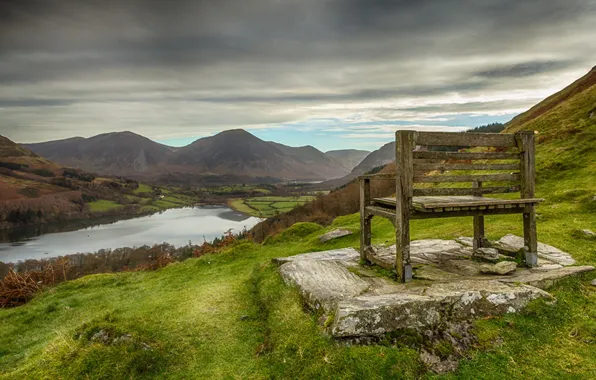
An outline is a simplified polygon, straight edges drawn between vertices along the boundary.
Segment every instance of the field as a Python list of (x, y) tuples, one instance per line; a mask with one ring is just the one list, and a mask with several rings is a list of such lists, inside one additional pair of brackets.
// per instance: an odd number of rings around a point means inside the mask
[(262, 217), (268, 217), (289, 211), (296, 207), (311, 201), (316, 197), (313, 196), (269, 196), (265, 197), (256, 197), (245, 199), (232, 199), (229, 204), (233, 209), (253, 216)]
[(123, 207), (124, 206), (113, 201), (105, 200), (99, 200), (97, 201), (93, 201), (88, 204), (91, 212), (104, 212)]

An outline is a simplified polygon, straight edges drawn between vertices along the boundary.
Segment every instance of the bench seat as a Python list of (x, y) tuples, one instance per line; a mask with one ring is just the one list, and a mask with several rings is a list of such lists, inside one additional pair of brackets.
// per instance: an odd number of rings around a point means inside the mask
[[(412, 204), (414, 210), (422, 212), (444, 212), (466, 210), (498, 209), (515, 208), (523, 207), (527, 205), (536, 205), (544, 200), (540, 198), (516, 199), (503, 199), (486, 197), (472, 196), (423, 196), (419, 197), (413, 197)], [(375, 198), (372, 200), (381, 206), (395, 208), (396, 206), (396, 198), (390, 197), (385, 197), (381, 198)]]

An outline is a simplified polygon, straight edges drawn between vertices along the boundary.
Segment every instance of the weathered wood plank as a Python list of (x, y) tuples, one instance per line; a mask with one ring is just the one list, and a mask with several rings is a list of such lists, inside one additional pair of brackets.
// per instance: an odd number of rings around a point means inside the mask
[(523, 213), (524, 207), (515, 207), (517, 208), (505, 209), (479, 210), (458, 211), (446, 212), (436, 212), (431, 213), (423, 212), (416, 212), (412, 213), (411, 218), (412, 220), (419, 219), (445, 218), (456, 217), (471, 217), (479, 215), (496, 215), (515, 214), (519, 214)]
[[(484, 215), (477, 215), (473, 217), (474, 238), (473, 239), (473, 250), (475, 251), (479, 248), (484, 247), (485, 225)], [(483, 185), (482, 181), (475, 181), (472, 188), (476, 190), (475, 196), (468, 199), (477, 199), (478, 202), (482, 197), (481, 188), (482, 190)], [(468, 202), (467, 204), (468, 206), (474, 208)], [(484, 198), (482, 201), (486, 201)]]
[(413, 159), (436, 160), (507, 160), (520, 160), (520, 153), (508, 152), (476, 152), (472, 153), (464, 152), (437, 152), (417, 151), (413, 153)]
[(418, 163), (418, 160), (414, 160), (414, 170), (421, 171), (423, 170), (427, 171), (438, 170), (442, 171), (457, 170), (520, 170), (520, 163), (512, 164), (476, 164), (454, 163), (449, 162), (437, 163)]
[(510, 200), (506, 199), (486, 198), (478, 197), (478, 200), (473, 201), (469, 200), (463, 200), (454, 199), (448, 202), (443, 202), (439, 201), (435, 202), (421, 201), (416, 197), (414, 197), (414, 203), (428, 209), (431, 208), (460, 207), (477, 207), (481, 206), (486, 207), (492, 207), (503, 206), (504, 209), (506, 204), (512, 207), (517, 207), (521, 205), (532, 204), (536, 204), (541, 202), (544, 200), (539, 198), (521, 199), (514, 199)]
[(413, 175), (413, 162), (412, 153), (415, 147), (415, 143), (417, 132), (404, 130), (396, 132), (396, 165), (397, 169), (396, 188), (396, 263), (395, 268), (399, 282), (406, 282), (412, 280), (412, 269), (410, 261), (410, 220), (413, 192), (412, 193), (413, 185), (412, 181)]
[(461, 182), (473, 182), (477, 181), (496, 182), (518, 182), (521, 178), (520, 173), (514, 173), (510, 174), (500, 174), (472, 175), (445, 176), (431, 175), (418, 175), (413, 178), (413, 183), (438, 183)]
[(395, 221), (396, 216), (394, 211), (392, 210), (374, 206), (367, 206), (366, 211), (367, 214), (369, 214), (382, 217)]
[[(449, 196), (445, 197), (423, 196), (418, 197), (413, 197), (412, 202), (414, 208), (419, 208), (432, 209), (448, 207), (466, 207), (489, 206), (500, 206), (511, 205), (511, 207), (516, 207), (517, 205), (536, 204), (542, 202), (543, 198), (515, 199), (507, 199), (491, 198), (476, 196)], [(395, 207), (396, 203), (396, 199), (391, 197), (384, 197), (382, 198), (374, 198), (374, 202)]]
[(474, 147), (513, 147), (517, 146), (514, 134), (499, 134), (447, 132), (418, 132), (416, 139), (416, 144), (424, 146), (451, 146)]
[[(413, 190), (413, 196), (424, 196), (447, 195), (474, 195), (477, 191), (471, 188), (418, 188)], [(515, 186), (508, 186), (506, 187), (487, 187), (482, 189), (480, 193), (485, 194), (510, 193), (519, 191), (519, 187)]]

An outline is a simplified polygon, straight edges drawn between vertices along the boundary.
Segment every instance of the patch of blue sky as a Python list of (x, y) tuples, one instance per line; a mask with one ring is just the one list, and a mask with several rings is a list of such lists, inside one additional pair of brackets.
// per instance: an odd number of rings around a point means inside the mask
[[(337, 118), (313, 119), (298, 122), (255, 128), (246, 128), (251, 133), (264, 141), (272, 141), (291, 146), (298, 146), (311, 145), (322, 151), (341, 149), (363, 149), (374, 150), (386, 143), (393, 140), (393, 132), (401, 127), (419, 129), (447, 130), (452, 127), (454, 131), (497, 122), (506, 123), (516, 114), (489, 115), (481, 114), (454, 114), (452, 115), (439, 115), (421, 120), (389, 120), (367, 121), (348, 121)], [(201, 136), (164, 139), (158, 142), (172, 146), (182, 146), (190, 144)]]

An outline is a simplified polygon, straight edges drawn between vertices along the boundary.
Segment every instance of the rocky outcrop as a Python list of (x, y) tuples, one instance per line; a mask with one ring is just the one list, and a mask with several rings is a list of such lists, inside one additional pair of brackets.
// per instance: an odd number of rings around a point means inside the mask
[[(515, 261), (500, 261), (496, 263), (484, 264), (473, 257), (473, 251), (466, 238), (461, 238), (457, 241), (432, 239), (411, 242), (411, 257), (414, 264), (414, 280), (407, 284), (401, 284), (359, 264), (359, 252), (351, 248), (309, 253), (273, 260), (280, 265), (280, 273), (286, 283), (296, 285), (310, 309), (316, 309), (333, 318), (328, 330), (334, 336), (340, 338), (360, 338), (380, 337), (386, 333), (406, 328), (415, 329), (432, 328), (438, 324), (452, 323), (482, 316), (498, 315), (520, 311), (531, 301), (538, 298), (553, 299), (545, 290), (558, 280), (594, 269), (590, 266), (565, 266), (573, 261), (570, 255), (550, 246), (539, 244), (540, 259), (536, 268), (517, 268)], [(494, 244), (502, 251), (515, 252), (524, 239), (512, 235), (508, 235)], [(394, 247), (379, 247), (371, 258), (377, 261), (386, 261), (391, 265), (395, 254)], [(483, 254), (492, 256), (500, 254), (490, 249), (483, 249)]]
[(339, 262), (330, 260), (296, 260), (285, 264), (280, 267), (280, 272), (286, 283), (298, 285), (299, 290), (307, 305), (313, 309), (318, 309), (322, 308), (328, 311), (333, 309), (337, 304), (337, 302), (345, 299), (349, 297), (355, 297), (360, 295), (368, 289), (370, 285), (365, 281), (356, 275), (347, 270), (347, 268)]
[(359, 296), (338, 303), (331, 331), (332, 335), (338, 337), (379, 336), (385, 333), (407, 328), (412, 329), (425, 328), (438, 325), (445, 321), (464, 320), (473, 317), (479, 317), (516, 312), (522, 309), (531, 301), (538, 298), (552, 299), (549, 294), (537, 288), (526, 285), (515, 286), (497, 281), (465, 280), (448, 283), (433, 284), (425, 289), (424, 295), (407, 292), (377, 296)]

